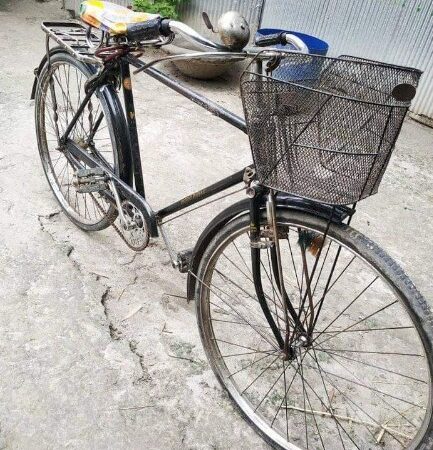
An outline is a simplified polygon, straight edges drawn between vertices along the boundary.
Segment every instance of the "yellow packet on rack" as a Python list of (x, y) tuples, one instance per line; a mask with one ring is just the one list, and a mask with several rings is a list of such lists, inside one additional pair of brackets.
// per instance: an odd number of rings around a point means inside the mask
[(160, 15), (141, 12), (135, 12), (125, 7), (109, 2), (97, 0), (87, 0), (81, 3), (80, 10), (81, 19), (87, 24), (115, 35), (126, 34), (128, 24), (143, 22), (159, 17)]

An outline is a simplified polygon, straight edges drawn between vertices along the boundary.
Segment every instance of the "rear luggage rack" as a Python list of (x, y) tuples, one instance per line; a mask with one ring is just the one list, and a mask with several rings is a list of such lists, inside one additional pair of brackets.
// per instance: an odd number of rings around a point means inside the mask
[(93, 32), (91, 27), (87, 27), (78, 21), (71, 20), (69, 21), (44, 21), (41, 25), (42, 30), (47, 34), (47, 39), (51, 38), (69, 53), (81, 62), (93, 64), (102, 65), (102, 61), (93, 54), (100, 44), (102, 35), (98, 35)]

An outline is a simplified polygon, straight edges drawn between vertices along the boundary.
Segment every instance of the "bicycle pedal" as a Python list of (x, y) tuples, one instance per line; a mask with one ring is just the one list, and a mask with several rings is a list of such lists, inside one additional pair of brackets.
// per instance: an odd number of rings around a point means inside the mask
[(107, 177), (104, 170), (102, 168), (96, 167), (97, 168), (83, 169), (78, 169), (74, 175), (74, 179), (73, 183), (78, 193), (85, 193), (96, 192), (106, 190), (109, 188), (107, 182)]

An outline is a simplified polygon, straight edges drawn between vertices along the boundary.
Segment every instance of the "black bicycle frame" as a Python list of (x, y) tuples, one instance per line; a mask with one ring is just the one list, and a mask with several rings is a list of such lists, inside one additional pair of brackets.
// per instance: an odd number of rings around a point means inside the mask
[[(123, 195), (129, 195), (147, 214), (146, 218), (149, 222), (151, 237), (158, 237), (158, 224), (162, 223), (163, 219), (186, 208), (243, 182), (247, 167), (203, 189), (189, 195), (157, 211), (152, 210), (146, 200), (137, 129), (136, 118), (130, 71), (130, 65), (141, 69), (145, 64), (137, 58), (130, 54), (119, 59), (118, 66), (107, 67), (89, 83), (84, 100), (76, 112), (61, 140), (66, 147), (75, 166), (79, 168), (82, 160), (87, 166), (94, 167), (101, 165), (99, 161), (67, 137), (92, 95), (100, 86), (117, 77), (109, 77), (104, 71), (115, 70), (119, 77), (123, 92), (126, 121), (127, 122), (131, 167), (127, 183), (114, 174), (110, 174)], [(180, 83), (166, 74), (154, 68), (145, 68), (144, 72), (233, 126), (247, 134), (247, 129), (245, 120), (216, 103)], [(287, 340), (282, 337), (279, 330), (274, 321), (261, 286), (260, 264), (260, 250), (253, 248), (251, 252), (254, 282), (262, 310), (281, 349)], [(259, 238), (260, 220), (260, 199), (251, 202), (252, 207), (250, 211), (251, 222), (256, 228), (256, 232), (252, 232), (253, 238)], [(296, 327), (302, 331), (306, 331), (289, 299), (287, 298), (288, 310), (294, 321)]]
[[(139, 69), (145, 64), (137, 58), (129, 55), (120, 59), (118, 71), (123, 93), (126, 119), (127, 123), (131, 165), (131, 171), (128, 182), (130, 188), (141, 196), (145, 201), (145, 192), (137, 128), (136, 117), (130, 72), (130, 64)], [(154, 68), (148, 68), (143, 71), (168, 87), (179, 93), (247, 134), (247, 131), (245, 120), (221, 106), (189, 88), (182, 85), (176, 80)], [(147, 208), (158, 223), (164, 218), (182, 210), (205, 199), (243, 182), (245, 169), (243, 169), (205, 188), (175, 202), (157, 211), (153, 211), (150, 207)], [(68, 136), (91, 97), (101, 84), (105, 83), (107, 76), (99, 75), (101, 82), (94, 82), (89, 86), (85, 97), (80, 105), (61, 139), (62, 143), (68, 143), (68, 149), (78, 161), (87, 159), (86, 163), (93, 166), (96, 161), (91, 162), (78, 147), (68, 140)], [(156, 227), (151, 227), (151, 235), (155, 237), (159, 235)]]

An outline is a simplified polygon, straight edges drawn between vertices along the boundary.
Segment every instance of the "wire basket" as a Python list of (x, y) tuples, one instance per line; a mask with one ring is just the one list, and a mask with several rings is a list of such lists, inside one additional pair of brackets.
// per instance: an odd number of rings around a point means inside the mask
[(335, 58), (286, 52), (274, 53), (263, 71), (260, 56), (246, 69), (241, 78), (241, 92), (250, 142), (258, 180), (261, 184), (277, 190), (329, 204), (351, 204), (376, 193), (386, 168), (411, 100), (415, 94), (421, 72), (417, 70), (348, 56)]

